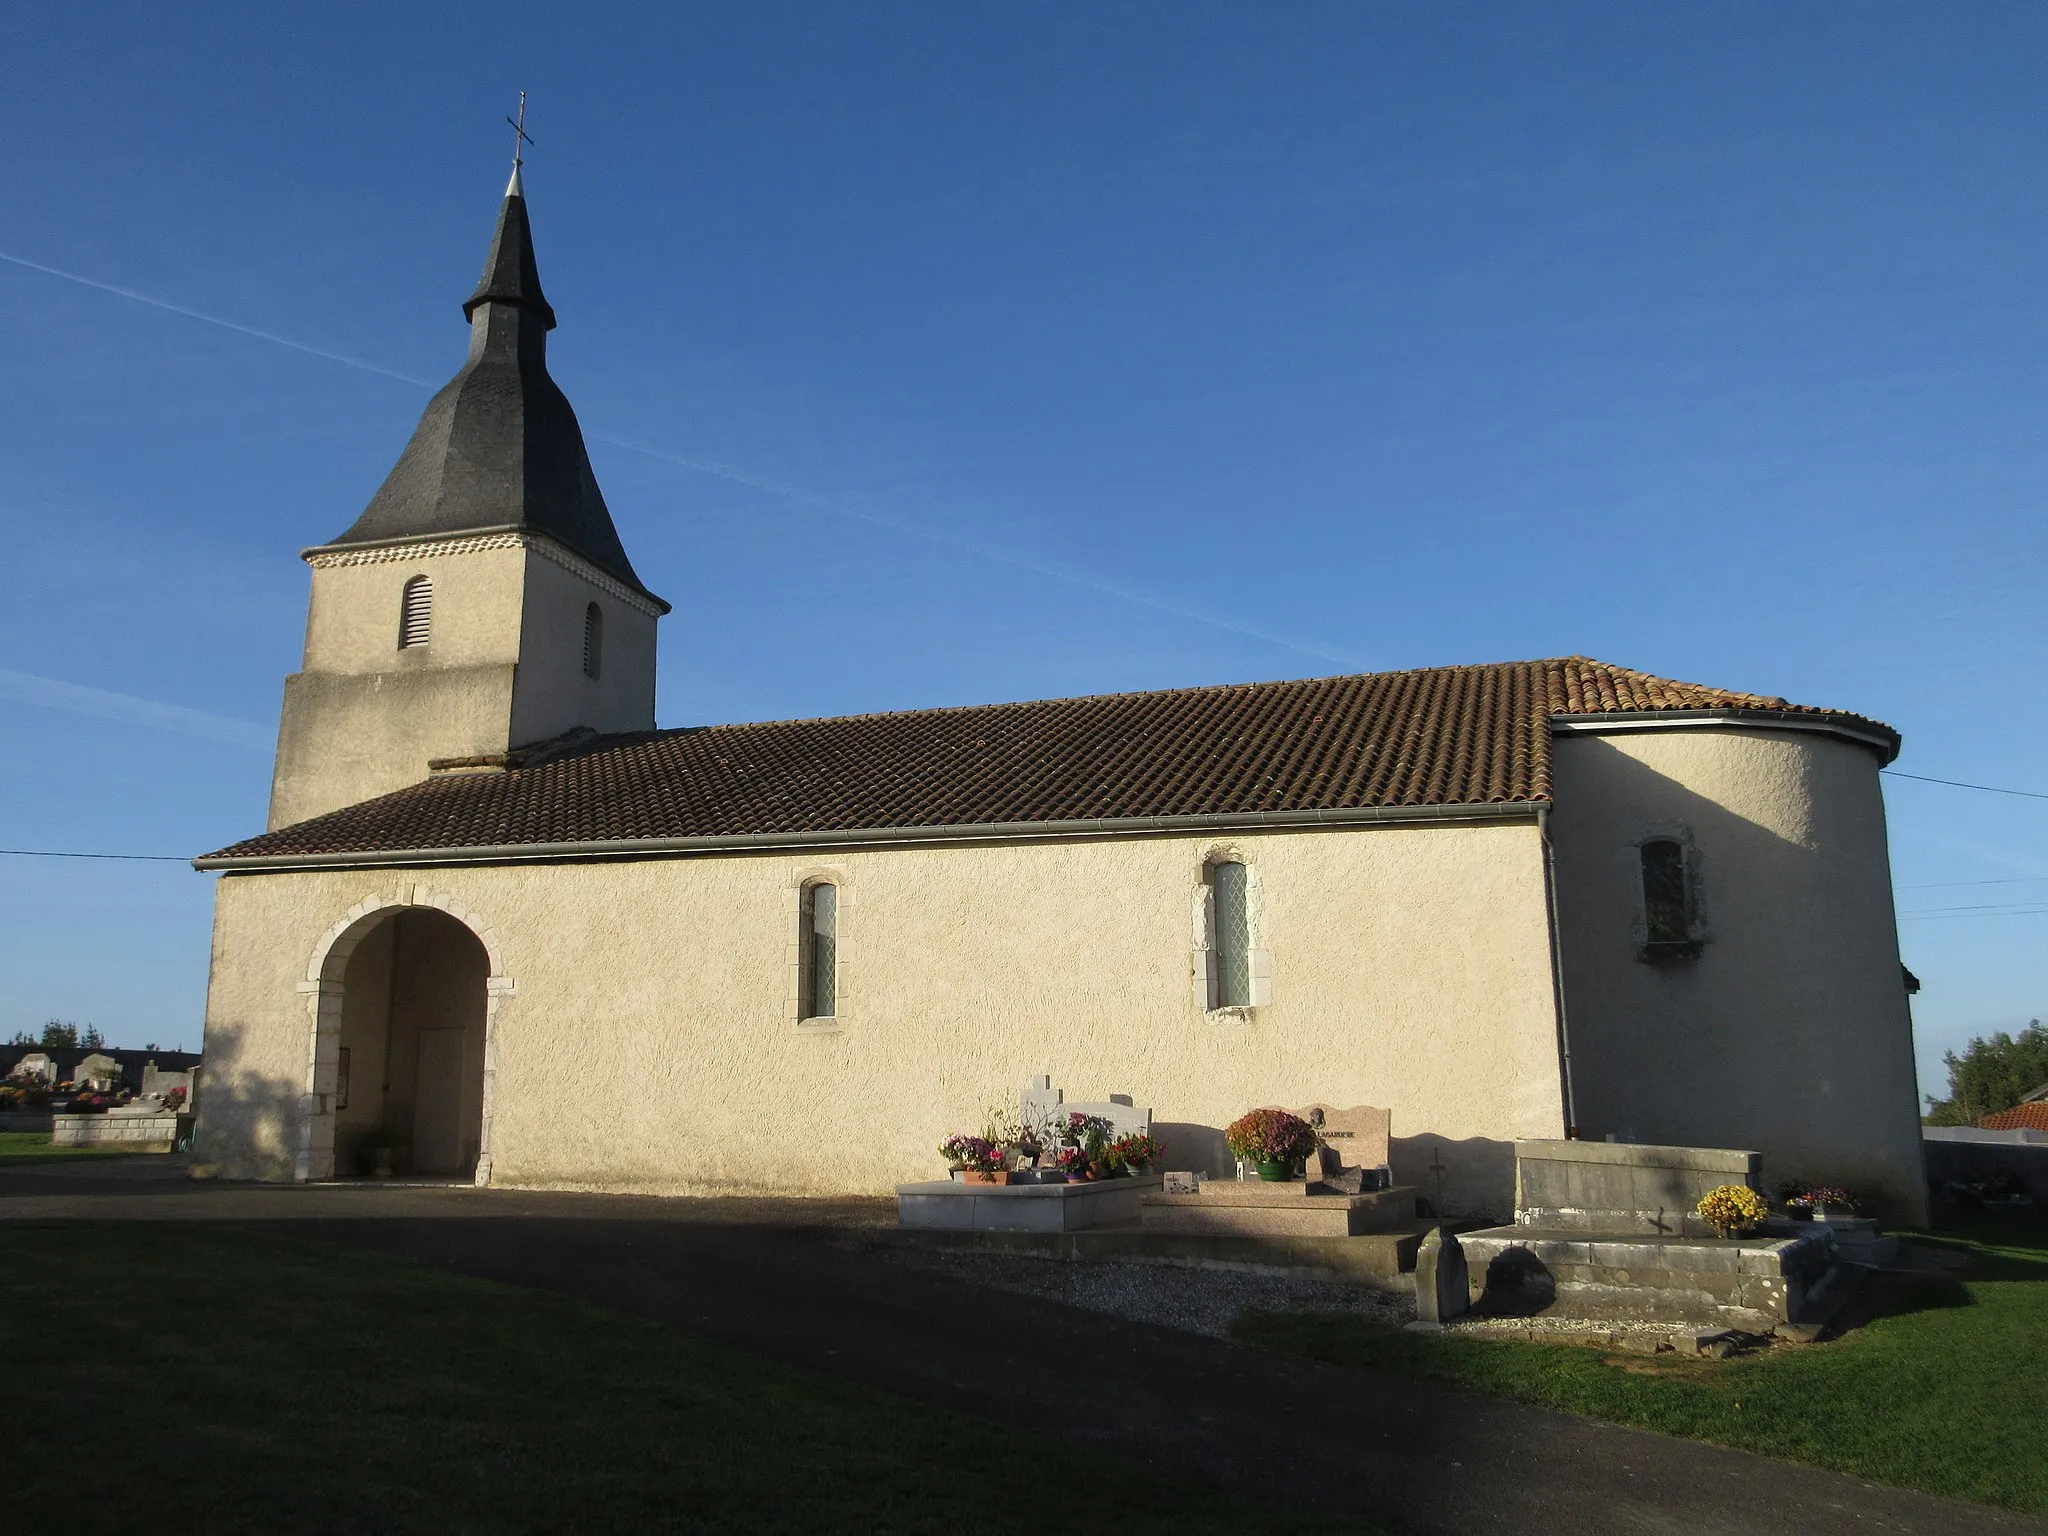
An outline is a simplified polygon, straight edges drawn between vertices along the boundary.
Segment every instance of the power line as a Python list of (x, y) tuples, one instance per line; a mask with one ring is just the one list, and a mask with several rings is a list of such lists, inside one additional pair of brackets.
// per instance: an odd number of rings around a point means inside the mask
[(189, 857), (184, 856), (144, 855), (113, 853), (39, 850), (0, 849), (0, 856), (14, 856), (133, 861), (152, 861), (190, 863)]
[(1997, 787), (1911, 774), (1884, 768), (1883, 773), (1890, 776), (1955, 787), (2029, 798), (2048, 799), (2048, 793)]

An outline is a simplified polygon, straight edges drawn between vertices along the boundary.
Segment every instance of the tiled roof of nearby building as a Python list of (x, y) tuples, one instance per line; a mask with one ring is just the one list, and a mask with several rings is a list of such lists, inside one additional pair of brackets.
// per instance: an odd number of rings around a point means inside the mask
[(2028, 1129), (2048, 1131), (2048, 1100), (2023, 1103), (2017, 1107), (1983, 1117), (1978, 1123), (1979, 1129), (1996, 1130)]
[(1549, 799), (1552, 717), (1707, 711), (1835, 726), (1898, 748), (1891, 729), (1860, 717), (1787, 704), (1786, 700), (1686, 684), (1576, 656), (1571, 658), (597, 737), (507, 771), (451, 774), (237, 844), (208, 858), (246, 858), (1064, 822), (1540, 802)]

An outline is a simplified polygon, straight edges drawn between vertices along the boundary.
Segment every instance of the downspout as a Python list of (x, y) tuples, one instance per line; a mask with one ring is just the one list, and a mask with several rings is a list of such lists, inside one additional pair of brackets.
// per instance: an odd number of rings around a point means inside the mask
[(1543, 856), (1547, 919), (1560, 1069), (1567, 1140), (1577, 1140), (1580, 1136), (1577, 1120), (1564, 979), (1554, 848), (1548, 831), (1549, 804), (1539, 804), (1536, 809), (1537, 825)]

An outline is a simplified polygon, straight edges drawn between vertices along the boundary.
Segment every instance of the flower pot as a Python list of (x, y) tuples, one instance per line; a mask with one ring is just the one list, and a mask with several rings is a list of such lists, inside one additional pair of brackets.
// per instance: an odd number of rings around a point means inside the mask
[(961, 1175), (961, 1182), (971, 1184), (1008, 1185), (1011, 1177), (1010, 1171), (1002, 1170), (991, 1172), (983, 1172), (972, 1170), (964, 1170)]
[(1266, 1182), (1285, 1182), (1291, 1180), (1292, 1166), (1289, 1161), (1260, 1159), (1256, 1164), (1259, 1180)]

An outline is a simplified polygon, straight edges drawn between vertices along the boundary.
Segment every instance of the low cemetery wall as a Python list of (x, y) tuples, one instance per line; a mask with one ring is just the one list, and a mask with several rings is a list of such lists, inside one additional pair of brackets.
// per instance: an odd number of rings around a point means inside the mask
[(64, 1114), (53, 1118), (53, 1146), (122, 1147), (137, 1151), (171, 1151), (191, 1128), (191, 1114)]
[(1991, 1131), (1962, 1127), (1924, 1127), (1923, 1142), (1928, 1180), (1938, 1197), (1949, 1186), (1969, 1187), (1984, 1184), (2003, 1176), (2024, 1189), (2037, 1204), (2048, 1205), (2048, 1132), (2028, 1130)]

